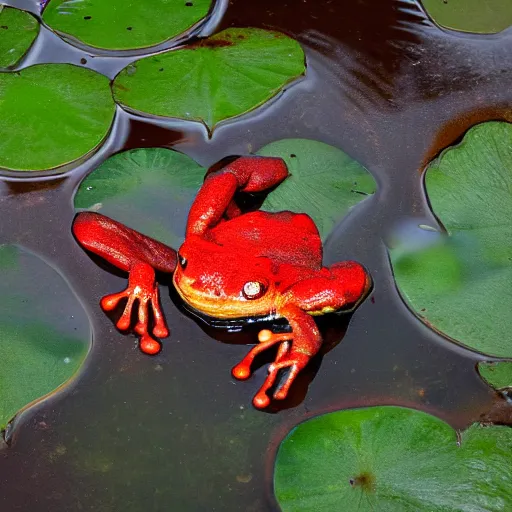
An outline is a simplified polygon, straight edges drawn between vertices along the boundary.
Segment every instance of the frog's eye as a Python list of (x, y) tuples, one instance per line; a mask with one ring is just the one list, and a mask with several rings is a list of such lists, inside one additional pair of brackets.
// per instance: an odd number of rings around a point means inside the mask
[(186, 258), (185, 258), (180, 254), (178, 252), (178, 261), (180, 266), (183, 270), (186, 268), (187, 264), (188, 263)]
[(265, 293), (265, 287), (262, 283), (255, 281), (250, 281), (245, 284), (242, 291), (245, 298), (251, 300), (259, 298)]

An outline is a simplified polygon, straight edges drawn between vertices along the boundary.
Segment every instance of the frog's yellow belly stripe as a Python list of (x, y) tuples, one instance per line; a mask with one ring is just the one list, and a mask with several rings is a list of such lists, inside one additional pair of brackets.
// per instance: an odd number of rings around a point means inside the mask
[(338, 310), (332, 307), (325, 307), (320, 310), (312, 311), (307, 312), (312, 316), (320, 316), (326, 314), (332, 313)]

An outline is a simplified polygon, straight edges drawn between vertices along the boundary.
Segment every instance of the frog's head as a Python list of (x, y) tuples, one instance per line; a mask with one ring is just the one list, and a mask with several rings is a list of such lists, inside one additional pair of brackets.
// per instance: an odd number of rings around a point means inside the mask
[(240, 318), (250, 316), (266, 315), (275, 309), (276, 287), (273, 279), (272, 264), (268, 258), (233, 251), (198, 237), (189, 237), (178, 252), (178, 262), (174, 277), (174, 285), (184, 301), (199, 311), (216, 318)]

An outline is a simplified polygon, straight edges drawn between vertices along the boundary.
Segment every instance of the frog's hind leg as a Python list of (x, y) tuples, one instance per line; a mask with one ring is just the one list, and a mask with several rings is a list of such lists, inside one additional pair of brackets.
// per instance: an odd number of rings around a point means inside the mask
[(207, 232), (225, 219), (232, 219), (242, 214), (234, 201), (236, 192), (248, 193), (261, 192), (276, 186), (288, 176), (288, 170), (284, 161), (280, 158), (253, 156), (240, 157), (222, 168), (208, 174), (191, 207), (187, 223), (186, 235), (195, 235), (204, 236)]

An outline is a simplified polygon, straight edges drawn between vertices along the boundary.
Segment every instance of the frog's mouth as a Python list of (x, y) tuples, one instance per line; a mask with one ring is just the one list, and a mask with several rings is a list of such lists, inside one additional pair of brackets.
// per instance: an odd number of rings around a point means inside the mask
[(291, 329), (286, 319), (275, 314), (233, 318), (220, 318), (214, 317), (203, 312), (194, 307), (183, 299), (181, 306), (189, 315), (211, 327), (229, 331), (230, 332), (239, 332), (253, 326), (256, 328), (261, 329), (267, 326), (272, 326), (273, 332), (287, 332)]

